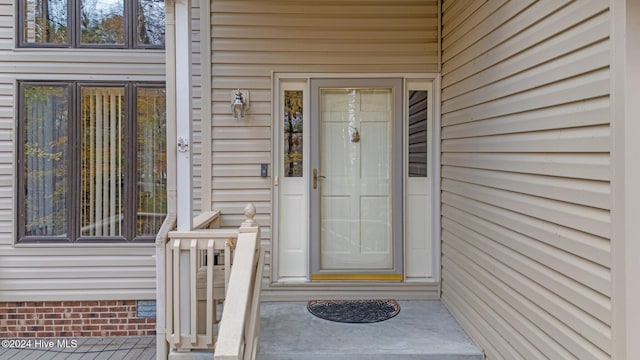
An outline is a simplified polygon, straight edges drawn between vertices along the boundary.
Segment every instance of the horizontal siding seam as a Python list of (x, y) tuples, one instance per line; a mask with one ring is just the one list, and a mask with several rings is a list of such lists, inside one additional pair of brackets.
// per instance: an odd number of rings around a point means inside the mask
[(561, 201), (541, 198), (533, 196), (500, 189), (481, 186), (449, 179), (442, 179), (442, 190), (474, 199), (550, 222), (563, 224), (594, 235), (609, 238), (610, 228), (610, 215), (608, 211), (566, 203)]
[(446, 85), (443, 90), (443, 99), (448, 99), (452, 93), (458, 95), (465, 94), (468, 90), (495, 83), (501, 80), (537, 66), (554, 60), (607, 39), (609, 35), (608, 17), (604, 13), (588, 21), (546, 41), (538, 43), (533, 47), (522, 51), (506, 59), (490, 64), (483, 70), (455, 83)]
[[(590, 315), (586, 317), (582, 316), (580, 321), (595, 324), (595, 329), (601, 328), (604, 323), (607, 327), (611, 322), (611, 313), (610, 298), (598, 293), (590, 288), (563, 276), (559, 276), (558, 272), (534, 261), (528, 261), (526, 256), (518, 253), (507, 246), (499, 244), (450, 218), (443, 218), (443, 239), (443, 243), (453, 242), (458, 244), (460, 251), (465, 251), (478, 257), (487, 256), (487, 264), (491, 264), (492, 273), (503, 282), (510, 278), (509, 287), (520, 288), (522, 293), (528, 293), (527, 297), (536, 297), (538, 301), (546, 302), (551, 298), (555, 299), (555, 317), (564, 318), (566, 322), (573, 322), (574, 316), (580, 313)], [(571, 307), (575, 307), (580, 312), (570, 311)]]
[(587, 47), (583, 48), (544, 63), (491, 83), (485, 84), (477, 88), (467, 88), (466, 92), (457, 94), (453, 97), (443, 95), (443, 112), (449, 112), (455, 109), (467, 108), (479, 104), (502, 98), (506, 96), (513, 95), (590, 73), (599, 69), (608, 68), (610, 57), (609, 41), (604, 40)]
[(611, 280), (609, 269), (600, 266), (572, 254), (560, 251), (551, 245), (536, 241), (531, 238), (504, 227), (500, 224), (493, 223), (482, 218), (473, 216), (462, 209), (458, 209), (447, 205), (443, 205), (443, 216), (487, 238), (493, 240), (496, 244), (500, 244), (533, 261), (553, 269), (560, 275), (577, 282), (607, 297), (612, 297), (608, 285)]
[[(552, 313), (548, 313), (549, 306), (544, 307), (504, 282), (495, 277), (486, 269), (471, 258), (458, 252), (454, 245), (446, 245), (444, 251), (449, 254), (443, 260), (453, 271), (449, 270), (451, 275), (456, 274), (467, 279), (465, 285), (482, 293), (476, 296), (488, 298), (490, 294), (496, 296), (491, 305), (495, 302), (502, 304), (503, 309), (512, 308), (511, 316), (517, 314), (521, 320), (521, 329), (528, 323), (536, 328), (530, 335), (536, 334), (539, 338), (536, 344), (540, 346), (540, 340), (545, 339), (547, 349), (554, 348), (556, 352), (555, 357), (547, 353), (546, 358), (569, 358), (567, 350), (571, 351), (577, 358), (587, 358), (598, 354), (600, 358), (607, 358), (607, 354), (582, 334), (583, 329), (576, 327), (578, 323), (577, 318), (571, 316), (581, 315), (575, 312), (569, 316), (565, 316), (564, 320), (554, 317)], [(603, 327), (602, 333), (597, 334), (591, 333), (588, 335), (610, 338), (610, 331), (609, 327)], [(472, 268), (473, 272), (467, 272), (462, 269)], [(580, 339), (577, 344), (571, 344), (576, 338)], [(443, 288), (447, 286), (446, 279), (443, 283)], [(607, 339), (599, 341), (606, 344)], [(565, 354), (560, 356), (557, 351)], [(569, 324), (564, 321), (571, 320)], [(529, 327), (529, 332), (533, 329)], [(572, 323), (573, 327), (568, 325)]]
[(532, 131), (541, 131), (559, 129), (565, 129), (598, 125), (609, 124), (609, 96), (603, 96), (595, 98), (562, 104), (533, 110), (523, 113), (514, 114), (479, 120), (473, 122), (447, 126), (443, 127), (441, 136), (443, 140), (481, 136), (524, 133)]
[(470, 76), (480, 73), (493, 65), (503, 61), (535, 45), (548, 40), (559, 33), (563, 32), (588, 19), (606, 11), (607, 2), (598, 2), (578, 1), (564, 7), (536, 24), (527, 31), (521, 31), (518, 36), (514, 36), (500, 45), (478, 54), (477, 58), (467, 61), (463, 64), (458, 64), (454, 67), (448, 62), (443, 64), (443, 89)]
[(488, 204), (479, 202), (475, 200), (447, 192), (443, 194), (442, 199), (443, 206), (450, 206), (457, 209), (462, 209), (473, 216), (498, 224), (510, 224), (509, 228), (519, 233), (524, 234), (537, 240), (571, 253), (607, 268), (610, 269), (610, 243), (608, 239), (598, 237), (566, 227), (537, 219)]
[[(480, 315), (489, 327), (493, 329), (498, 333), (509, 334), (509, 339), (506, 340), (510, 346), (502, 350), (508, 352), (507, 359), (540, 359), (545, 358), (545, 355), (533, 345), (531, 333), (531, 326), (525, 322), (521, 320), (513, 318), (513, 310), (509, 311), (500, 300), (494, 300), (489, 303), (483, 299), (488, 299), (489, 297), (483, 296), (482, 289), (470, 285), (467, 281), (459, 280), (457, 274), (450, 270), (446, 281), (443, 281), (443, 291), (448, 291), (452, 293), (458, 293), (461, 298), (473, 298), (477, 300), (469, 301), (470, 307), (474, 309), (476, 313)], [(443, 263), (448, 259), (444, 258)]]
[(444, 166), (441, 171), (442, 178), (450, 179), (490, 187), (562, 201), (579, 205), (583, 205), (608, 210), (610, 209), (610, 187), (609, 182), (592, 180), (572, 179), (535, 174), (510, 173), (502, 171)]

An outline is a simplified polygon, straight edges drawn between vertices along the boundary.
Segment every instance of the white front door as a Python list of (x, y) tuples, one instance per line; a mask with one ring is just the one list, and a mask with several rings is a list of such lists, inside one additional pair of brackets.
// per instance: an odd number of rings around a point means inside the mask
[(402, 280), (402, 168), (401, 164), (402, 122), (402, 83), (400, 79), (320, 79), (311, 81), (311, 174), (310, 178), (311, 250), (311, 276), (313, 280), (367, 279), (384, 280)]

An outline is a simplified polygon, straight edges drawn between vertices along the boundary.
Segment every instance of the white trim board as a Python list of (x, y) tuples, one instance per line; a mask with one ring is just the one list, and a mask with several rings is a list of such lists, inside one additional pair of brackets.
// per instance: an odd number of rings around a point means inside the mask
[(429, 283), (434, 284), (440, 282), (440, 208), (439, 204), (440, 164), (439, 148), (440, 136), (440, 75), (436, 73), (274, 73), (272, 75), (272, 89), (274, 122), (272, 127), (273, 145), (273, 176), (274, 180), (272, 196), (273, 211), (272, 260), (271, 275), (271, 288), (275, 289), (280, 284), (311, 284), (309, 280), (309, 264), (308, 260), (309, 238), (308, 222), (309, 200), (308, 196), (303, 196), (300, 200), (304, 206), (303, 222), (308, 224), (299, 235), (304, 234), (304, 240), (296, 245), (300, 259), (296, 260), (298, 264), (294, 272), (290, 267), (282, 268), (279, 263), (283, 261), (282, 242), (279, 235), (282, 231), (280, 222), (281, 186), (283, 180), (281, 172), (283, 150), (280, 137), (281, 127), (280, 115), (282, 111), (280, 102), (284, 89), (304, 89), (304, 149), (304, 177), (299, 179), (303, 185), (309, 181), (308, 176), (311, 170), (309, 166), (309, 123), (310, 119), (309, 82), (310, 78), (382, 78), (399, 77), (404, 79), (404, 95), (411, 86), (415, 88), (416, 84), (424, 84), (429, 86), (429, 100), (430, 116), (428, 129), (430, 145), (429, 170), (429, 187), (431, 196), (430, 217), (432, 225), (430, 233), (431, 239), (428, 251), (432, 258), (430, 266), (418, 275), (405, 276), (404, 284), (415, 283)]

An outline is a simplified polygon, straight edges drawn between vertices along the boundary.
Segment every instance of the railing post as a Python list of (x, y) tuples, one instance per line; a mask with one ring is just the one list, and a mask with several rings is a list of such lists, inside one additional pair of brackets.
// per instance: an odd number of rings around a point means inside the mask
[(156, 296), (157, 306), (156, 329), (156, 350), (157, 358), (163, 360), (167, 358), (169, 346), (167, 340), (167, 322), (171, 322), (171, 318), (166, 316), (170, 311), (171, 303), (167, 303), (167, 284), (170, 274), (167, 274), (167, 257), (170, 251), (167, 251), (168, 235), (169, 231), (175, 227), (176, 221), (176, 217), (172, 214), (168, 214), (157, 234), (156, 241), (156, 250), (155, 254), (156, 268)]
[[(166, 340), (170, 345), (171, 355), (181, 352), (180, 357), (188, 358), (196, 353), (188, 353), (194, 350), (212, 350), (216, 338), (214, 324), (216, 319), (214, 302), (224, 299), (225, 294), (223, 288), (224, 265), (216, 264), (214, 258), (217, 252), (225, 250), (230, 240), (238, 238), (238, 230), (224, 229), (201, 229), (185, 231), (169, 231), (167, 235), (169, 241), (165, 249), (165, 285), (168, 290), (166, 297)], [(244, 234), (250, 238), (252, 234)], [(247, 246), (253, 246), (250, 241)], [(161, 359), (167, 358), (163, 355)]]
[(246, 220), (241, 224), (237, 241), (235, 245), (234, 260), (232, 268), (216, 345), (214, 355), (214, 360), (238, 360), (254, 358), (257, 347), (257, 339), (255, 327), (260, 321), (256, 318), (259, 314), (259, 291), (254, 290), (256, 286), (256, 280), (260, 280), (262, 266), (260, 244), (260, 227), (254, 219), (257, 210), (253, 204), (248, 204), (244, 209)]

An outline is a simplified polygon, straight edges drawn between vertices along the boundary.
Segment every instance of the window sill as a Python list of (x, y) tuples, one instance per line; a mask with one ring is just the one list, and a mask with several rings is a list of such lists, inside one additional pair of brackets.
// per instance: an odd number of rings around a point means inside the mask
[(155, 247), (155, 242), (152, 241), (148, 242), (135, 242), (131, 243), (125, 242), (115, 242), (111, 243), (107, 242), (97, 242), (53, 243), (48, 243), (44, 242), (38, 243), (17, 243), (13, 244), (13, 248), (151, 248)]
[(14, 47), (12, 52), (23, 52), (27, 53), (36, 52), (45, 52), (68, 53), (85, 53), (92, 52), (123, 53), (132, 54), (141, 53), (151, 53), (162, 54), (166, 52), (166, 49), (154, 48), (111, 48), (89, 47), (79, 48), (57, 47)]

